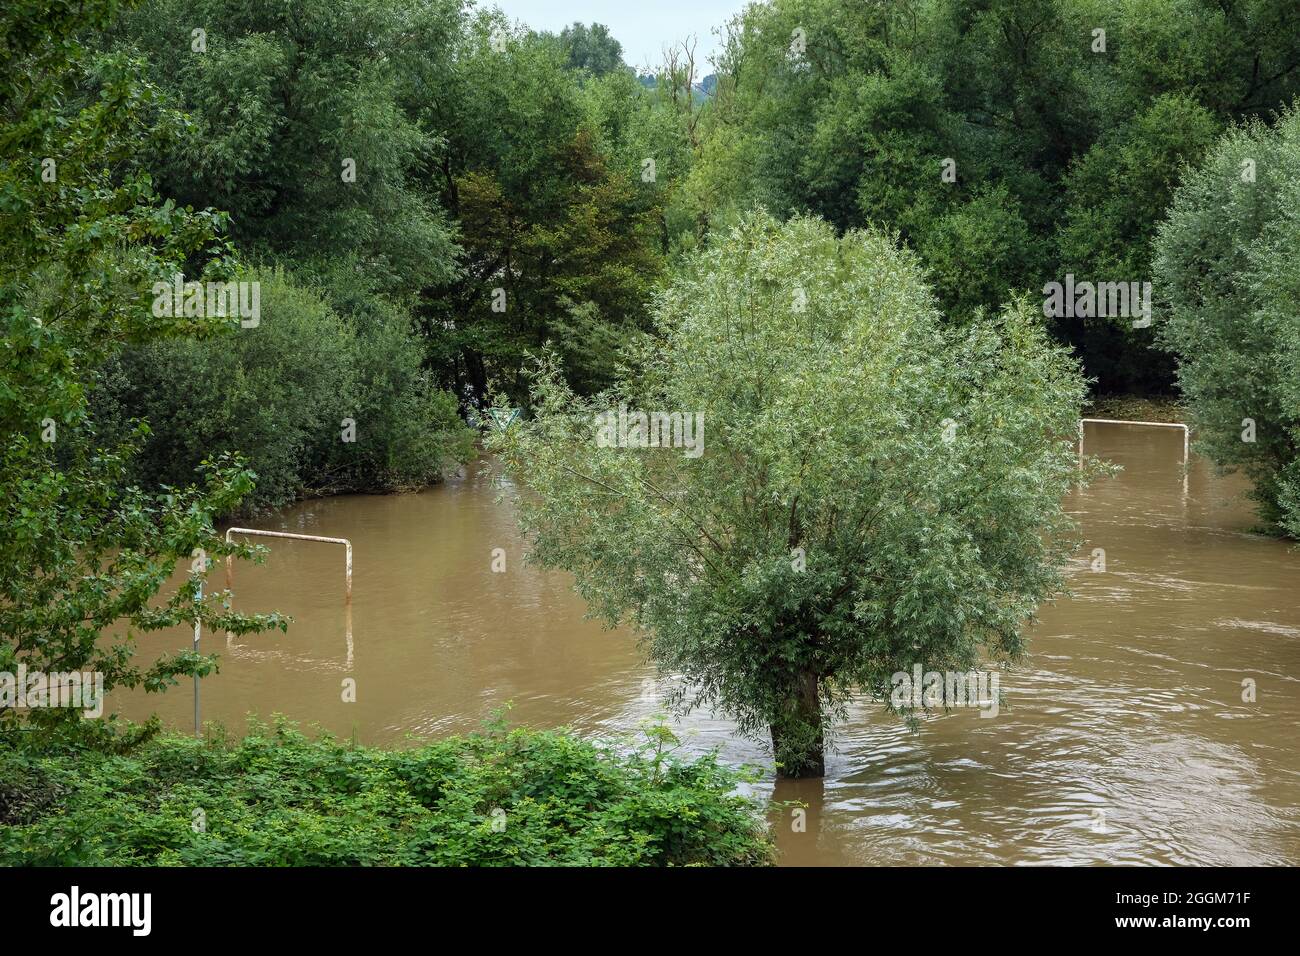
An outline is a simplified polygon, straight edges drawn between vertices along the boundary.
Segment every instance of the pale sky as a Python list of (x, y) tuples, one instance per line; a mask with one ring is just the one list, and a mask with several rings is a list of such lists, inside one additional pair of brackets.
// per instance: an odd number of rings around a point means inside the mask
[(575, 21), (603, 23), (623, 47), (623, 60), (639, 70), (658, 66), (662, 48), (694, 34), (698, 39), (697, 62), (702, 68), (701, 75), (712, 72), (707, 58), (717, 51), (717, 38), (710, 32), (746, 6), (745, 0), (476, 0), (480, 8), (499, 7), (510, 19), (520, 21), (533, 29), (557, 33)]

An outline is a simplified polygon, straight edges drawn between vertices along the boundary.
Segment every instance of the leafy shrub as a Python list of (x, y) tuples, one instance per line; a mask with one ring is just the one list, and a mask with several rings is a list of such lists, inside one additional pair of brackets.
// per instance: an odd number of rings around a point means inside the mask
[(44, 814), (57, 801), (61, 790), (52, 781), (49, 774), (33, 760), (25, 755), (12, 750), (0, 750), (0, 826), (30, 823)]
[[(1015, 200), (1003, 186), (979, 191), (974, 198), (936, 220), (920, 242), (920, 252), (927, 266), (936, 295), (950, 320), (963, 323), (975, 309), (990, 302), (1005, 301), (1014, 290), (1032, 287), (1027, 278), (1035, 258), (1033, 238)], [(973, 277), (969, 265), (972, 260), (978, 260), (983, 266)]]
[(1274, 530), (1300, 537), (1300, 321), (1300, 270), (1296, 268), (1295, 251), (1300, 242), (1300, 111), (1285, 113), (1273, 129), (1255, 121), (1225, 133), (1204, 164), (1181, 185), (1156, 241), (1155, 275), (1164, 310), (1158, 318), (1161, 340), (1178, 358), (1178, 381), (1190, 410), (1197, 448), (1225, 469), (1241, 471), (1252, 480), (1262, 519)]
[(750, 801), (733, 793), (738, 777), (709, 756), (687, 763), (672, 755), (673, 739), (664, 727), (652, 729), (649, 742), (626, 753), (604, 748), (560, 732), (497, 729), (401, 751), (350, 746), (327, 737), (312, 741), (282, 721), (272, 728), (255, 726), (250, 735), (233, 745), (223, 738), (156, 737), (131, 755), (66, 751), (25, 758), (26, 779), (39, 779), (50, 798), (0, 818), (0, 865), (437, 865), (751, 865), (772, 863), (773, 851), (764, 826)]
[[(462, 458), (469, 452), (468, 433), (458, 419), (453, 397), (432, 387), (422, 370), (419, 345), (406, 329), (407, 316), (399, 309), (372, 295), (369, 314), (345, 318), (326, 301), (323, 290), (300, 284), (280, 270), (262, 269), (240, 278), (260, 282), (261, 324), (207, 340), (177, 339), (126, 351), (104, 371), (95, 405), (106, 432), (125, 430), (133, 418), (145, 419), (152, 431), (137, 462), (138, 478), (149, 484), (184, 485), (199, 462), (217, 450), (240, 451), (258, 477), (252, 505), (281, 506), (304, 492), (393, 490), (437, 481), (446, 458)], [(342, 440), (343, 420), (355, 421), (355, 443)]]

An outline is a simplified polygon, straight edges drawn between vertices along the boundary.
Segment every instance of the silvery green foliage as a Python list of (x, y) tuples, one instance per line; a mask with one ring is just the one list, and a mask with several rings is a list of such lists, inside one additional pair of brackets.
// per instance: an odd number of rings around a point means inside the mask
[[(1241, 469), (1252, 481), (1262, 517), (1272, 528), (1300, 537), (1300, 272), (1295, 257), (1300, 241), (1300, 112), (1285, 112), (1273, 130), (1256, 121), (1226, 132), (1205, 162), (1186, 177), (1158, 234), (1155, 262), (1156, 289), (1162, 308), (1156, 317), (1163, 344), (1179, 357), (1178, 381), (1189, 404), (1197, 448), (1226, 469)], [(1243, 440), (1245, 419), (1254, 420), (1252, 440)]]
[[(784, 774), (819, 773), (824, 725), (858, 692), (885, 699), (891, 675), (920, 661), (927, 669), (967, 670), (982, 656), (1013, 661), (1023, 650), (1022, 630), (1040, 602), (1062, 587), (1061, 568), (1072, 547), (1072, 526), (1060, 502), (1077, 475), (1071, 442), (1085, 386), (1073, 362), (1051, 345), (1026, 303), (956, 330), (944, 327), (915, 258), (882, 233), (854, 231), (840, 238), (819, 218), (797, 218), (781, 226), (762, 212), (748, 216), (714, 247), (695, 256), (656, 302), (657, 336), (633, 347), (619, 386), (590, 400), (567, 389), (552, 355), (541, 361), (533, 377), (533, 418), (496, 435), (494, 443), (518, 496), (533, 561), (572, 572), (594, 616), (635, 626), (660, 668), (687, 678), (678, 704), (714, 706), (737, 718), (746, 733), (770, 729)], [(693, 460), (675, 448), (599, 448), (592, 427), (596, 414), (619, 405), (703, 414), (706, 454)], [(958, 423), (946, 442), (944, 419)], [(802, 309), (790, 289), (806, 290)]]

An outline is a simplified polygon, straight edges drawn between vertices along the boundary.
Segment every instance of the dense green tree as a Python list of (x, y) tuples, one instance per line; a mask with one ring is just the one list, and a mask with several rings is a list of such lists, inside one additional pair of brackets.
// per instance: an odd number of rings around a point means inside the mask
[(567, 54), (567, 64), (570, 68), (585, 70), (596, 76), (601, 76), (619, 70), (627, 70), (622, 58), (622, 47), (603, 24), (593, 23), (589, 26), (578, 21), (560, 31), (559, 39)]
[(407, 316), (398, 309), (376, 315), (359, 330), (333, 310), (318, 291), (295, 284), (281, 271), (259, 270), (242, 277), (260, 284), (261, 323), (209, 341), (170, 340), (127, 351), (108, 366), (94, 404), (104, 427), (122, 429), (133, 416), (149, 423), (150, 434), (136, 461), (140, 478), (171, 485), (182, 483), (205, 457), (218, 452), (241, 453), (258, 476), (257, 491), (245, 501), (246, 507), (284, 505), (302, 494), (418, 487), (440, 479), (445, 461), (464, 458), (471, 452), (451, 394), (428, 389), (418, 344), (407, 333)]
[(1115, 78), (1099, 93), (1117, 118), (1143, 111), (1151, 98), (1166, 94), (1190, 94), (1222, 121), (1240, 117), (1265, 117), (1300, 92), (1300, 37), (1294, 27), (1300, 12), (1298, 0), (1138, 0), (1118, 6), (1104, 0), (1078, 0), (1095, 26), (1108, 26), (1115, 57), (1106, 61)]
[[(161, 654), (142, 665), (131, 658), (135, 634), (197, 619), (238, 633), (282, 622), (277, 618), (230, 615), (211, 596), (199, 601), (190, 585), (160, 595), (177, 565), (199, 550), (212, 557), (249, 550), (225, 545), (214, 530), (213, 516), (235, 506), (252, 487), (252, 474), (232, 462), (213, 462), (203, 483), (150, 496), (125, 480), (132, 442), (104, 445), (88, 424), (87, 394), (101, 365), (126, 343), (141, 343), (176, 335), (215, 335), (227, 322), (213, 317), (159, 317), (152, 314), (150, 286), (191, 262), (191, 273), (215, 276), (229, 267), (220, 233), (221, 216), (158, 200), (149, 177), (127, 165), (134, 154), (179, 128), (179, 117), (158, 113), (159, 91), (141, 77), (141, 64), (122, 54), (95, 56), (75, 39), (110, 22), (119, 5), (110, 1), (71, 6), (42, 0), (19, 0), (0, 11), (0, 53), (6, 66), (0, 82), (0, 323), (4, 324), (0, 371), (0, 484), (4, 491), (0, 538), (0, 670), (12, 672), (20, 661), (35, 672), (99, 671), (106, 690), (120, 685), (162, 689), (181, 675), (206, 673), (213, 661), (190, 652)], [(26, 710), (34, 724), (58, 724), (80, 717), (79, 709)], [(0, 736), (14, 731), (19, 711), (0, 710)]]
[[(1026, 287), (1032, 280), (1032, 267), (1040, 262), (1029, 226), (1018, 204), (1003, 185), (988, 189), (980, 189), (969, 201), (940, 216), (926, 231), (919, 247), (937, 296), (947, 307), (950, 320), (959, 322), (978, 308), (989, 308), (989, 303), (1005, 298), (1009, 290)], [(981, 270), (970, 270), (970, 262), (980, 262)]]
[[(521, 520), (535, 561), (573, 573), (593, 615), (640, 628), (651, 656), (665, 672), (685, 678), (685, 703), (712, 705), (737, 718), (744, 732), (769, 731), (782, 776), (821, 775), (827, 726), (855, 693), (887, 698), (893, 674), (921, 663), (928, 670), (967, 670), (983, 655), (1014, 660), (1023, 649), (1022, 629), (1040, 602), (1058, 589), (1073, 535), (1061, 499), (1077, 477), (1072, 439), (1084, 385), (1073, 363), (1047, 341), (1037, 310), (1024, 302), (994, 318), (974, 317), (959, 328), (944, 328), (915, 258), (881, 232), (850, 232), (840, 240), (826, 222), (799, 217), (782, 226), (757, 214), (690, 262), (656, 303), (658, 337), (635, 350), (627, 377), (594, 399), (575, 397), (554, 361), (542, 364), (534, 381), (535, 418), (497, 433), (493, 444), (520, 493)], [(619, 408), (685, 415), (701, 454), (668, 447), (625, 447), (596, 417)]]
[(1156, 241), (1155, 269), (1162, 304), (1157, 320), (1162, 342), (1178, 357), (1178, 383), (1190, 408), (1197, 447), (1220, 466), (1247, 474), (1264, 523), (1271, 529), (1300, 538), (1300, 269), (1296, 265), (1296, 251), (1300, 246), (1300, 111), (1286, 111), (1272, 130), (1257, 120), (1229, 130), (1179, 189)]
[[(1061, 272), (1069, 271), (1084, 279), (1120, 282), (1149, 281), (1154, 225), (1163, 217), (1184, 166), (1200, 158), (1221, 129), (1213, 115), (1189, 96), (1171, 94), (1158, 96), (1148, 108), (1124, 124), (1107, 132), (1073, 167), (1063, 182), (1065, 215), (1056, 237)], [(1173, 359), (1161, 350), (1153, 349), (1154, 329), (1135, 329), (1127, 318), (1090, 317), (1059, 320), (1067, 335), (1088, 356), (1090, 370), (1109, 386), (1156, 392), (1173, 379)]]
[(425, 332), (459, 388), (481, 398), (494, 380), (521, 401), (525, 390), (517, 377), (526, 353), (553, 341), (557, 347), (586, 353), (573, 367), (576, 386), (588, 392), (607, 383), (613, 371), (616, 341), (636, 334), (645, 321), (645, 303), (662, 268), (653, 208), (653, 184), (642, 182), (640, 162), (612, 166), (600, 146), (605, 133), (593, 119), (593, 107), (556, 47), (529, 33), (510, 32), (502, 20), (486, 14), (469, 24), (454, 58), (456, 70), (444, 89), (444, 106), (430, 120), (447, 125), (442, 185), (447, 207), (457, 219), (463, 251), (461, 279), (425, 302)]
[[(254, 7), (228, 0), (153, 0), (115, 25), (114, 47), (147, 52), (169, 104), (188, 113), (188, 136), (141, 157), (170, 196), (219, 205), (230, 213), (235, 241), (265, 261), (287, 263), (293, 276), (269, 281), (267, 323), (221, 343), (171, 342), (128, 354), (112, 368), (100, 394), (109, 428), (140, 417), (154, 428), (136, 469), (143, 483), (174, 483), (213, 447), (244, 452), (260, 477), (258, 492), (247, 505), (282, 504), (303, 491), (388, 490), (437, 479), (444, 453), (465, 451), (448, 416), (456, 402), (419, 368), (428, 357), (414, 336), (409, 309), (420, 291), (456, 277), (454, 230), (439, 207), (436, 182), (429, 178), (440, 138), (423, 125), (419, 98), (448, 61), (447, 39), (461, 27), (460, 4), (357, 0), (324, 9), (300, 2)], [(314, 295), (292, 288), (299, 279), (331, 291), (329, 308)], [(357, 442), (340, 443), (341, 419), (357, 421)], [(183, 397), (173, 396), (178, 380), (189, 383)]]
[[(697, 211), (693, 222), (723, 226), (751, 202), (784, 214), (814, 212), (843, 230), (874, 223), (896, 230), (930, 265), (943, 309), (956, 320), (979, 304), (992, 311), (1018, 291), (1034, 293), (1068, 272), (1097, 281), (1146, 281), (1151, 275), (1151, 239), (1184, 163), (1197, 161), (1225, 124), (1280, 107), (1300, 90), (1300, 35), (1284, 24), (1300, 12), (1295, 0), (1150, 0), (1118, 6), (1096, 0), (901, 0), (887, 4), (845, 4), (840, 0), (777, 0), (750, 6), (729, 25), (719, 64), (718, 93), (704, 117), (685, 195)], [(1053, 332), (1074, 346), (1102, 391), (1169, 389), (1173, 364), (1153, 350), (1153, 333), (1108, 320), (1065, 320)]]
[(350, 0), (322, 5), (301, 0), (272, 4), (249, 4), (236, 0), (151, 0), (116, 26), (120, 47), (147, 54), (155, 81), (192, 120), (191, 134), (168, 149), (145, 157), (165, 194), (180, 201), (213, 206), (231, 214), (233, 236), (246, 251), (270, 251), (299, 260), (351, 258), (384, 289), (411, 292), (453, 277), (455, 252), (450, 228), (423, 173), (438, 142), (405, 107), (413, 79), (403, 70), (415, 47), (421, 58), (446, 59), (441, 24), (457, 10), (455, 3), (419, 3), (412, 0)]

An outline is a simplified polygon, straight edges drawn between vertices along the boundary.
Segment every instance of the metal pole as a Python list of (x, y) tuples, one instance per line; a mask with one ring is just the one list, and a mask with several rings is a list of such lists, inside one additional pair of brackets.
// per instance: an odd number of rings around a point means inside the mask
[(354, 661), (354, 647), (352, 631), (352, 608), (349, 602), (345, 608), (345, 630), (346, 650), (347, 654), (346, 663), (348, 670), (352, 669)]
[(1137, 421), (1133, 420), (1120, 420), (1097, 418), (1082, 418), (1079, 422), (1131, 425), (1154, 427), (1165, 427), (1187, 429), (1187, 425), (1180, 423)]
[[(201, 737), (200, 696), (200, 679), (197, 673), (194, 677), (194, 728), (196, 737)], [(198, 615), (198, 610), (196, 606), (196, 617), (194, 628), (193, 649), (196, 655), (199, 651), (201, 631), (201, 619)], [(201, 581), (196, 584), (196, 605), (202, 602), (202, 585)]]

